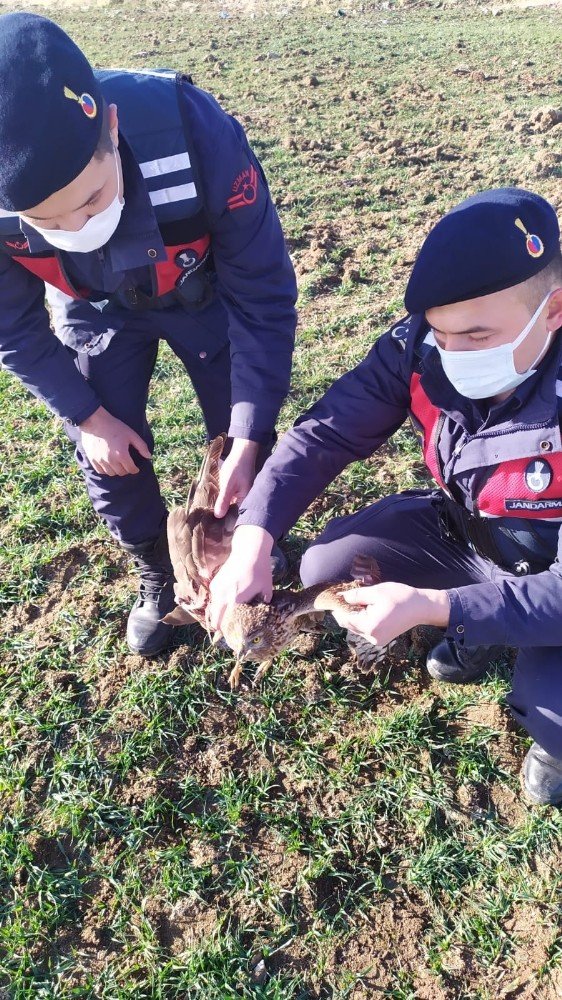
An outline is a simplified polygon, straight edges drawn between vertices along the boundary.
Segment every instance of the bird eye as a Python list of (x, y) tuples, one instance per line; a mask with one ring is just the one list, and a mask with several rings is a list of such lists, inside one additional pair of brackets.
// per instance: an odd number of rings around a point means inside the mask
[(259, 636), (255, 636), (251, 641), (252, 645), (256, 645), (260, 643), (261, 641), (261, 637)]

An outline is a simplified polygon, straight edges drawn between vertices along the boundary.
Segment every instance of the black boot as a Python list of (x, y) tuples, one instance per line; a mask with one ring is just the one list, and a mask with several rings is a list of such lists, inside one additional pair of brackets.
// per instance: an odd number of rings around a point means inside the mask
[(527, 795), (535, 804), (560, 804), (562, 800), (562, 760), (552, 757), (541, 747), (537, 743), (533, 743), (525, 758), (522, 771), (524, 780), (524, 787)]
[(404, 641), (401, 635), (385, 646), (375, 644), (363, 636), (348, 630), (346, 634), (346, 642), (358, 667), (366, 671), (385, 664), (389, 657), (398, 656), (403, 651), (402, 647)]
[(445, 638), (428, 654), (426, 664), (429, 674), (435, 679), (452, 683), (472, 683), (481, 677), (487, 670), (491, 662), (501, 658), (504, 648), (497, 646), (481, 646), (464, 648), (459, 646), (451, 640)]
[(173, 584), (174, 578), (169, 554), (166, 530), (165, 529), (157, 540), (133, 546), (123, 546), (133, 557), (133, 565), (140, 575), (139, 594), (129, 615), (127, 626), (127, 641), (131, 651), (144, 656), (153, 656), (167, 648), (172, 637), (173, 627), (162, 623), (160, 619), (175, 607)]

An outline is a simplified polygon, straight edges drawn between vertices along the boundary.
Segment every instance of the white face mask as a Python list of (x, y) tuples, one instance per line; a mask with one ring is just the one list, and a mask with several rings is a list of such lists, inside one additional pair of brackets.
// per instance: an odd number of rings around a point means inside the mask
[(515, 341), (492, 348), (476, 350), (458, 351), (445, 350), (436, 344), (446, 376), (460, 394), (471, 399), (485, 399), (516, 388), (534, 373), (534, 367), (546, 351), (552, 338), (552, 332), (549, 332), (547, 341), (527, 371), (521, 374), (515, 368), (514, 351), (525, 339), (531, 331), (550, 296), (549, 292)]
[(29, 223), (48, 243), (58, 249), (69, 252), (88, 253), (100, 248), (106, 244), (117, 228), (124, 205), (124, 199), (120, 202), (119, 191), (119, 172), (115, 147), (114, 152), (117, 180), (117, 194), (108, 207), (90, 218), (79, 231), (49, 230)]

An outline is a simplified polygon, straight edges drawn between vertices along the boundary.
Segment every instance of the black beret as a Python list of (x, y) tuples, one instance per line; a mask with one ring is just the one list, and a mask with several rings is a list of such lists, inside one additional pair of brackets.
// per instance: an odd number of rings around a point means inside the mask
[(560, 251), (560, 230), (555, 210), (545, 199), (534, 193), (518, 188), (501, 188), (481, 192), (463, 201), (444, 216), (429, 233), (422, 246), (412, 271), (405, 294), (405, 305), (408, 313), (422, 313), (431, 308), (490, 294), (516, 285), (539, 273)]
[(90, 65), (82, 52), (58, 25), (41, 16), (22, 12), (0, 16), (0, 209), (17, 212), (34, 207), (75, 179), (91, 160), (100, 138), (103, 115), (103, 102), (100, 88)]

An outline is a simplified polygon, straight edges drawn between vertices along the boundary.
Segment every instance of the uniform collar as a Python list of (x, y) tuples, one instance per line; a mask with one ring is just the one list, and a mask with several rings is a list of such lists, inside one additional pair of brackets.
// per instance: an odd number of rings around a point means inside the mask
[[(119, 132), (119, 150), (123, 174), (125, 202), (117, 229), (103, 249), (105, 259), (112, 270), (116, 272), (158, 263), (167, 259), (165, 248), (143, 176), (125, 137)], [(45, 252), (58, 253), (37, 231), (20, 219), (20, 228), (27, 238), (31, 253)], [(90, 254), (65, 254), (71, 261), (74, 255), (83, 262)]]

